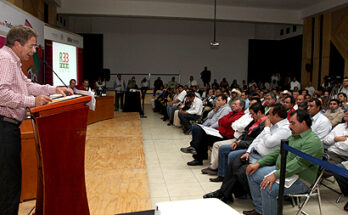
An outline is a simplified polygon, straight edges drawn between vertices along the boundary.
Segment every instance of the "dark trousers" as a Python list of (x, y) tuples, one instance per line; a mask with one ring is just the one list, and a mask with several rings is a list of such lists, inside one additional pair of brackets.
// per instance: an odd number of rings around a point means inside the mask
[(155, 96), (158, 89), (159, 91), (160, 89), (161, 88), (156, 88), (156, 86), (153, 90), (153, 96)]
[(237, 198), (238, 197), (249, 193), (250, 193), (247, 176), (246, 175), (246, 169), (248, 164), (244, 161), (240, 160), (241, 155), (235, 158), (230, 164), (227, 171), (222, 185), (220, 189), (225, 197), (230, 198), (232, 194), (233, 192)]
[(20, 197), (21, 187), (21, 163), (20, 154), (21, 150), (20, 139), (20, 129), (16, 125), (6, 122), (0, 121), (0, 215), (18, 215), (18, 210)]
[(179, 112), (178, 115), (179, 118), (181, 123), (183, 126), (185, 130), (190, 130), (192, 129), (192, 125), (191, 125), (190, 121), (193, 120), (195, 121), (199, 119), (200, 117), (199, 115), (184, 113)]
[(120, 106), (121, 106), (122, 110), (124, 106), (123, 99), (124, 101), (124, 93), (122, 92), (116, 92), (115, 97), (115, 110), (118, 111)]
[(144, 99), (147, 91), (149, 89), (146, 87), (142, 87), (141, 89), (142, 99)]
[(208, 154), (207, 149), (208, 151), (208, 146), (212, 146), (215, 142), (220, 141), (225, 139), (226, 138), (214, 137), (216, 136), (207, 135), (201, 127), (197, 125), (196, 125), (192, 127), (192, 140), (190, 143), (190, 145), (196, 149), (197, 153), (198, 154), (192, 156), (195, 160), (202, 161), (208, 158)]
[[(348, 196), (348, 178), (346, 178), (342, 176), (335, 174), (334, 175), (334, 176), (341, 190), (341, 192), (345, 195), (343, 196)], [(346, 168), (341, 164), (337, 164), (337, 166), (341, 167), (342, 168)]]

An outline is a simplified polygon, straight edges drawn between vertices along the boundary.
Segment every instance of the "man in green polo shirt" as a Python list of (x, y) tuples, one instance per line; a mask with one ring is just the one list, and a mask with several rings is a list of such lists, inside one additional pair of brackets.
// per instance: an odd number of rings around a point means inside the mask
[[(279, 189), (279, 183), (275, 181), (279, 179), (280, 171), (280, 150), (279, 148), (266, 156), (257, 162), (248, 166), (246, 170), (248, 177), (248, 181), (255, 209), (248, 211), (243, 211), (243, 214), (250, 215), (259, 215), (257, 214), (273, 215), (277, 214), (277, 200)], [(323, 152), (323, 145), (317, 135), (312, 132), (311, 127), (312, 122), (308, 113), (303, 110), (296, 110), (290, 114), (290, 128), (293, 135), (288, 138), (290, 146), (314, 157), (318, 158), (322, 158)], [(310, 162), (295, 155), (296, 154), (289, 153), (287, 157), (286, 172), (286, 178), (298, 175), (298, 179), (294, 179), (294, 183), (289, 188), (285, 188), (284, 194), (303, 193), (308, 191), (310, 186), (314, 183), (317, 175), (318, 167)]]

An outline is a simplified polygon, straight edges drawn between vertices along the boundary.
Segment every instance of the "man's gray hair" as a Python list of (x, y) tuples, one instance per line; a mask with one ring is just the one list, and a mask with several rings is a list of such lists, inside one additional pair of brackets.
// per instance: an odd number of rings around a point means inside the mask
[(272, 99), (277, 100), (276, 95), (272, 92), (270, 92), (266, 94), (266, 96), (270, 96)]
[(29, 39), (33, 37), (37, 38), (37, 33), (31, 28), (26, 26), (20, 25), (19, 26), (15, 26), (11, 28), (7, 35), (5, 45), (9, 47), (13, 47), (16, 41), (17, 41), (23, 46)]
[(242, 106), (244, 111), (245, 106), (245, 100), (240, 98), (238, 98), (233, 101), (239, 101), (240, 102), (240, 106)]

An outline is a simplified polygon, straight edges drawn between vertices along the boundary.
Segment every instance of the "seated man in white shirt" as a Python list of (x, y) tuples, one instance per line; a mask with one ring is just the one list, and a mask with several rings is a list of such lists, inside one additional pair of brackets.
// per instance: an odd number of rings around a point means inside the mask
[(198, 120), (201, 116), (203, 107), (202, 100), (196, 96), (194, 92), (189, 92), (186, 96), (186, 98), (191, 104), (189, 109), (185, 111), (186, 110), (180, 110), (178, 114), (179, 117), (184, 130), (185, 134), (189, 134), (191, 132), (192, 128), (192, 126), (190, 122), (192, 120)]
[(322, 142), (323, 142), (324, 138), (328, 135), (332, 128), (331, 123), (328, 118), (321, 113), (320, 114), (321, 106), (321, 101), (316, 98), (312, 98), (308, 103), (308, 112), (312, 119), (312, 124), (311, 128), (314, 133), (319, 137)]
[(329, 157), (328, 161), (331, 163), (336, 164), (340, 163), (344, 161), (348, 161), (348, 126), (348, 113), (347, 111), (344, 115), (344, 117), (345, 123), (338, 124), (324, 139), (324, 142), (323, 140), (324, 145), (329, 146), (327, 153)]
[(177, 86), (178, 94), (174, 99), (174, 100), (169, 103), (168, 102), (167, 109), (167, 114), (169, 118), (169, 121), (168, 126), (173, 125), (173, 119), (175, 110), (178, 109), (178, 105), (183, 101), (186, 95), (186, 91), (184, 90), (182, 85), (178, 85), (180, 86)]

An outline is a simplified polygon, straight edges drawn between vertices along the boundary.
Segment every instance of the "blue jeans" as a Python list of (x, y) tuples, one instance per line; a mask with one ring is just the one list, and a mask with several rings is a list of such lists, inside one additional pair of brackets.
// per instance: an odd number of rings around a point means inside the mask
[(174, 114), (175, 110), (179, 109), (176, 107), (178, 106), (177, 104), (173, 104), (173, 105), (171, 108), (168, 103), (167, 108), (167, 112), (169, 119), (171, 123), (173, 122)]
[(253, 150), (252, 150), (249, 155), (249, 163), (251, 164), (255, 163), (262, 158), (262, 156), (253, 152)]
[[(256, 208), (255, 209), (258, 213), (268, 215), (277, 215), (277, 199), (279, 191), (279, 184), (275, 182), (270, 190), (268, 186), (266, 189), (260, 189), (260, 185), (266, 175), (267, 175), (274, 170), (276, 170), (276, 166), (267, 166), (263, 167), (260, 167), (255, 173), (251, 175), (247, 175), (249, 185), (253, 201)], [(298, 178), (290, 188), (285, 188), (284, 194), (290, 194), (303, 193), (308, 192), (309, 188)]]
[(245, 153), (246, 151), (246, 149), (236, 150), (232, 150), (230, 146), (231, 145), (223, 145), (219, 147), (218, 160), (218, 176), (222, 176), (224, 177), (225, 175), (229, 165), (236, 157), (241, 155)]

